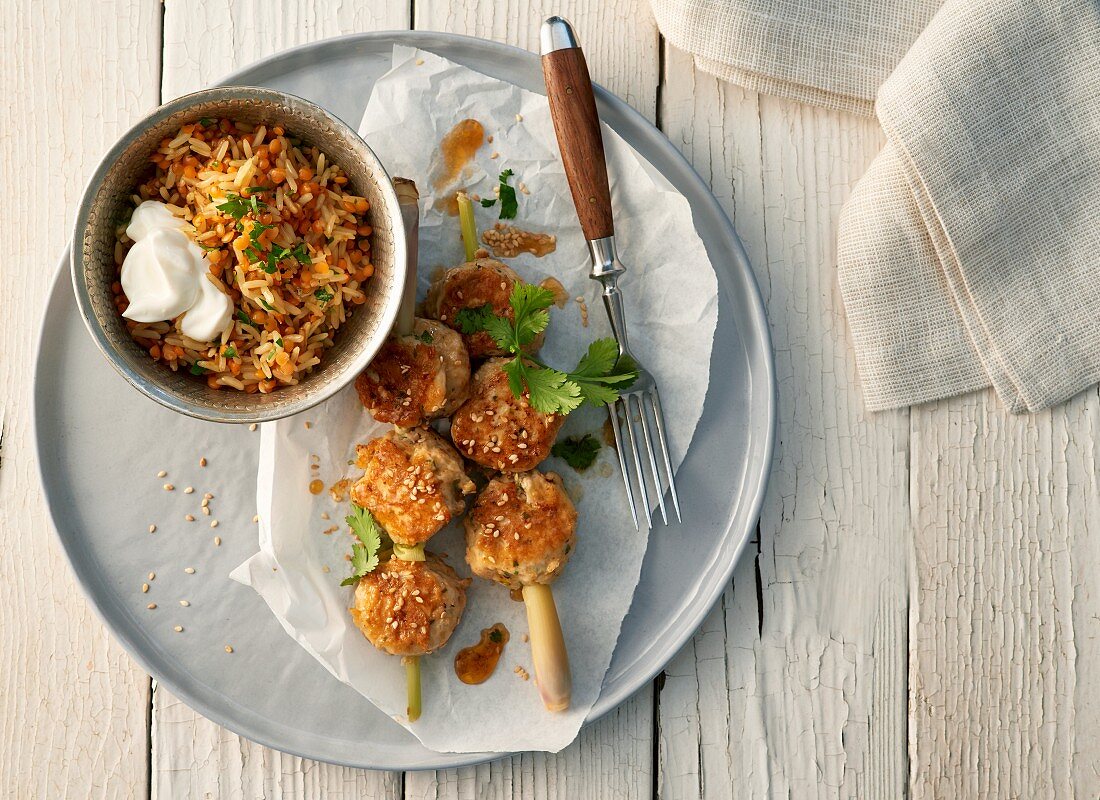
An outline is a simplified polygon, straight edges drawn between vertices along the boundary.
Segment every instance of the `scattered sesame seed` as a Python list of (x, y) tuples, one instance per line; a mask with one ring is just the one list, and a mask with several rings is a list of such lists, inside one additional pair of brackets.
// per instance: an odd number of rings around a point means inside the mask
[(165, 491), (173, 491), (175, 487), (170, 483), (166, 483), (163, 487)]
[(260, 518), (258, 514), (256, 516), (255, 514), (252, 521), (255, 523), (258, 523), (260, 520)]
[(258, 427), (256, 423), (253, 423), (249, 425), (249, 431), (256, 431)]
[(150, 572), (148, 575), (148, 580), (150, 581), (154, 580), (156, 576), (155, 572)]
[(330, 573), (330, 569), (327, 565), (323, 565), (322, 568), (322, 572), (326, 573)]
[(201, 504), (203, 508), (207, 508), (209, 506), (210, 500), (205, 498), (204, 497)]
[(231, 654), (234, 652), (234, 648), (230, 645), (226, 644), (224, 648), (225, 652)]
[(148, 532), (150, 533), (154, 533), (158, 527), (154, 524), (150, 524), (148, 528)]
[(418, 58), (415, 62), (417, 66), (423, 65), (426, 61), (422, 58)]
[(187, 514), (186, 516), (185, 514), (185, 520), (189, 522), (191, 522), (195, 521), (195, 517), (191, 514)]
[(189, 607), (190, 605), (189, 601), (185, 600), (180, 600), (179, 603), (182, 607)]
[(150, 587), (148, 583), (143, 583), (142, 586), (142, 590), (143, 594), (148, 592)]
[(157, 604), (155, 602), (147, 604), (147, 609), (152, 610), (157, 608)]
[(184, 493), (186, 494), (190, 494), (194, 493), (194, 488), (190, 486), (189, 486), (184, 489)]
[(222, 541), (220, 536), (215, 536), (213, 541), (215, 546), (221, 546)]
[(522, 122), (523, 118), (522, 114), (517, 113), (515, 116), (515, 121), (518, 122)]
[(493, 144), (494, 139), (493, 135), (489, 135), (487, 138), (487, 142), (491, 144), (492, 142)]
[(214, 495), (208, 492), (203, 494), (203, 498), (206, 502), (214, 498)]
[(177, 626), (174, 626), (173, 630), (178, 633), (183, 632), (183, 627), (179, 625), (175, 625)]
[(156, 476), (159, 478), (163, 478), (167, 476), (167, 471), (163, 470), (161, 470), (157, 472)]
[(192, 567), (188, 567), (183, 570), (187, 574), (195, 574), (195, 569)]
[(330, 516), (328, 512), (321, 512), (320, 517), (322, 520), (326, 520), (326, 521), (330, 519)]
[(499, 152), (495, 151), (491, 153), (490, 157), (491, 159), (495, 159), (499, 158)]
[(203, 506), (202, 508), (202, 512), (204, 516), (210, 516), (211, 512), (208, 506)]
[(309, 421), (305, 421), (304, 424), (304, 428), (307, 430), (311, 429), (313, 423)]
[(199, 461), (199, 466), (202, 467), (206, 467), (208, 463), (206, 458), (205, 457), (201, 457)]
[(218, 527), (219, 522), (217, 519), (213, 519), (210, 523), (210, 528), (214, 528)]
[(521, 637), (521, 641), (525, 643), (529, 641), (529, 637), (528, 634), (524, 633)]

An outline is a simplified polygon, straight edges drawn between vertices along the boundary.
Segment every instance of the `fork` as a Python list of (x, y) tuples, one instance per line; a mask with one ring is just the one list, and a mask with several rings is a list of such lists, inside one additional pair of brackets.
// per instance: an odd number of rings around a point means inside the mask
[[(550, 108), (565, 171), (583, 232), (588, 242), (592, 266), (589, 277), (601, 283), (603, 300), (621, 358), (631, 359), (638, 367), (638, 379), (607, 407), (632, 517), (636, 528), (640, 528), (634, 489), (636, 485), (648, 529), (653, 524), (642, 450), (648, 463), (663, 521), (668, 524), (660, 463), (663, 467), (678, 522), (682, 520), (666, 435), (666, 428), (656, 382), (630, 352), (622, 294), (617, 281), (626, 271), (616, 252), (610, 192), (599, 119), (587, 64), (570, 23), (555, 15), (544, 21), (540, 33), (541, 57)], [(629, 442), (629, 459), (625, 446)]]

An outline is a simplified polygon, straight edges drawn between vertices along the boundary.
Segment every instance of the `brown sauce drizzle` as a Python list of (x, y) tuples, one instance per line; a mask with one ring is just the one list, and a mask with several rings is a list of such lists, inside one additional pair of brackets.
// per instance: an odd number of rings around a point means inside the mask
[(542, 257), (554, 252), (556, 248), (556, 236), (549, 234), (527, 231), (514, 226), (498, 222), (491, 228), (484, 231), (481, 237), (483, 243), (489, 247), (497, 257), (512, 258), (522, 253), (529, 253), (537, 257)]
[(441, 163), (437, 166), (432, 181), (433, 188), (438, 192), (448, 191), (446, 197), (442, 199), (442, 206), (446, 213), (454, 216), (458, 215), (457, 193), (463, 190), (452, 188), (461, 178), (465, 169), (484, 142), (484, 128), (476, 119), (465, 119), (458, 122), (443, 138), (440, 143)]
[(497, 623), (490, 627), (482, 630), (480, 641), (475, 645), (464, 648), (457, 653), (454, 660), (454, 668), (457, 676), (465, 684), (474, 685), (484, 683), (494, 672), (504, 648), (509, 639), (509, 632), (502, 623)]

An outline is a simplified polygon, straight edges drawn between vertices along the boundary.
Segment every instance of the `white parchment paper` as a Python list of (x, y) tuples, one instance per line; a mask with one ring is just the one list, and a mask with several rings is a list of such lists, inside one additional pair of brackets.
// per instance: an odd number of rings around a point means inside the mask
[[(470, 587), (463, 621), (446, 648), (422, 660), (423, 716), (414, 724), (407, 723), (404, 672), (399, 659), (376, 650), (355, 628), (347, 611), (353, 589), (338, 586), (350, 570), (344, 558), (351, 545), (343, 521), (348, 507), (308, 491), (314, 455), (326, 486), (357, 473), (350, 465), (356, 445), (386, 431), (366, 414), (350, 388), (315, 410), (263, 426), (258, 484), (260, 551), (232, 573), (234, 578), (257, 589), (289, 634), (340, 679), (352, 686), (437, 752), (560, 750), (573, 740), (599, 692), (636, 585), (648, 538), (632, 525), (613, 448), (603, 447), (596, 465), (580, 475), (552, 457), (543, 467), (561, 473), (579, 511), (578, 549), (553, 589), (568, 648), (573, 678), (573, 702), (568, 712), (552, 714), (544, 710), (535, 687), (523, 603), (511, 601), (505, 588), (477, 579)], [(415, 179), (422, 193), (419, 283), (422, 298), (433, 269), (463, 261), (458, 222), (441, 209), (444, 196), (432, 197), (430, 177), (438, 166), (441, 138), (462, 119), (477, 118), (491, 138), (458, 182), (470, 191), (490, 198), (500, 170), (511, 168), (530, 194), (520, 193), (517, 226), (558, 236), (558, 251), (542, 259), (524, 255), (509, 262), (530, 283), (552, 275), (562, 282), (571, 298), (585, 297), (591, 322), (584, 328), (578, 302), (553, 310), (543, 357), (549, 364), (572, 367), (593, 338), (610, 335), (597, 284), (588, 278), (588, 257), (561, 165), (545, 98), (422, 51), (395, 46), (393, 68), (375, 86), (359, 130), (392, 174)], [(717, 315), (716, 280), (685, 200), (609, 128), (604, 130), (620, 254), (629, 271), (623, 282), (632, 348), (660, 382), (675, 464), (680, 464), (702, 411)], [(495, 674), (481, 686), (465, 686), (453, 673), (455, 652), (477, 641), (481, 628), (502, 621), (512, 634)], [(453, 524), (432, 539), (428, 549), (443, 553), (460, 574), (468, 575), (460, 524)], [(561, 436), (591, 432), (602, 439), (603, 409), (582, 408), (570, 416)], [(481, 231), (496, 221), (498, 208), (476, 209)], [(532, 674), (526, 682), (515, 670), (516, 666)]]

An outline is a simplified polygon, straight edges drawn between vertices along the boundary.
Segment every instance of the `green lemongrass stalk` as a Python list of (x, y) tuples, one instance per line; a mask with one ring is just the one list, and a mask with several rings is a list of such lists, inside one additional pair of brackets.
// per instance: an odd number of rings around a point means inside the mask
[[(406, 668), (407, 696), (407, 714), (410, 722), (414, 722), (420, 717), (422, 704), (421, 683), (420, 656), (409, 656), (402, 658)], [(393, 557), (406, 561), (425, 561), (425, 556), (423, 543), (413, 546), (407, 546), (394, 541), (393, 548)]]
[(523, 587), (522, 593), (526, 608), (529, 627), (529, 632), (536, 683), (545, 706), (550, 711), (563, 711), (569, 708), (571, 700), (571, 673), (562, 631), (550, 585), (544, 584), (532, 584)]
[(410, 722), (416, 722), (421, 715), (421, 680), (420, 659), (419, 655), (402, 658), (406, 668), (407, 692), (407, 716)]
[(478, 247), (478, 236), (473, 203), (465, 192), (458, 192), (457, 200), (462, 237), (465, 251), (465, 257), (467, 262), (473, 261)]

